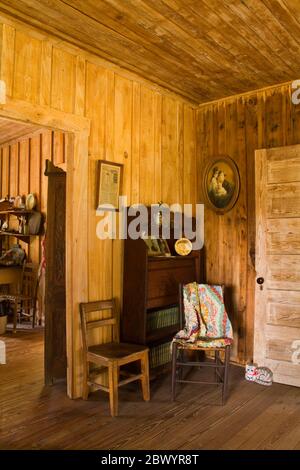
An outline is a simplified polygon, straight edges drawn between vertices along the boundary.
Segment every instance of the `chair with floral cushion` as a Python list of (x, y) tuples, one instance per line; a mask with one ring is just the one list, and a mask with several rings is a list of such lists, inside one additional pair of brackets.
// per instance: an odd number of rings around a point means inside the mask
[[(179, 286), (180, 326), (182, 328), (185, 319), (185, 326), (175, 336), (172, 343), (172, 399), (175, 401), (176, 383), (207, 383), (222, 386), (222, 404), (225, 404), (227, 396), (231, 345), (233, 341), (233, 336), (232, 327), (225, 308), (224, 299), (224, 287), (215, 285), (198, 284), (194, 282), (189, 284)], [(215, 382), (189, 380), (183, 377), (183, 368), (192, 366), (201, 367), (212, 367), (215, 371)], [(184, 351), (208, 351), (214, 353), (214, 360), (190, 360), (185, 358)], [(220, 353), (223, 353), (224, 358), (222, 361)]]

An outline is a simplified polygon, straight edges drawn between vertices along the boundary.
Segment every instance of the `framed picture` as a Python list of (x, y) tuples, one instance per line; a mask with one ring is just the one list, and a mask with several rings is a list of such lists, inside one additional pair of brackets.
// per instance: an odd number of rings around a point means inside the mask
[(97, 192), (96, 209), (101, 210), (113, 210), (111, 206), (116, 210), (119, 210), (119, 197), (121, 188), (122, 178), (122, 170), (123, 165), (117, 163), (100, 160), (98, 163), (98, 175)]
[(164, 256), (169, 256), (171, 255), (170, 250), (168, 245), (167, 240), (161, 238), (157, 240), (160, 250), (160, 254)]
[(228, 155), (220, 155), (207, 163), (203, 175), (203, 192), (207, 205), (217, 213), (222, 214), (232, 209), (238, 199), (240, 187), (240, 180), (238, 168), (233, 160)]
[(147, 238), (143, 238), (143, 239), (146, 244), (148, 248), (148, 256), (171, 256), (171, 253), (168, 245), (167, 240), (158, 238), (146, 237)]
[(146, 237), (148, 238), (143, 238), (143, 239), (147, 246), (148, 250), (148, 256), (160, 256), (161, 254), (160, 246), (158, 242), (158, 239), (150, 237)]

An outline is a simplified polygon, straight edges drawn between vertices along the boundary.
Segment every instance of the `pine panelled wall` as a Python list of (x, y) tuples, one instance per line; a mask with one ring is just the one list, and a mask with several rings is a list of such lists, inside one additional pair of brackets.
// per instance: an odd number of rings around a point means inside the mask
[[(8, 97), (24, 102), (41, 105), (47, 110), (59, 110), (69, 114), (88, 117), (92, 123), (89, 141), (88, 227), (78, 225), (88, 238), (88, 300), (104, 299), (116, 295), (120, 307), (122, 292), (122, 243), (118, 241), (100, 240), (96, 237), (96, 226), (100, 219), (96, 215), (95, 207), (96, 175), (96, 162), (99, 158), (124, 164), (123, 185), (123, 194), (127, 196), (129, 204), (136, 202), (150, 204), (162, 200), (167, 203), (180, 202), (196, 202), (197, 187), (196, 180), (196, 133), (194, 108), (179, 97), (91, 55), (61, 41), (42, 34), (19, 23), (13, 23), (6, 17), (2, 19), (1, 79), (5, 81)], [(81, 345), (78, 320), (78, 329), (74, 333), (74, 344), (75, 364), (80, 364), (81, 354)], [(74, 397), (81, 395), (80, 367), (76, 366)]]
[[(276, 147), (300, 143), (300, 105), (293, 105), (291, 98), (292, 91), (290, 84), (230, 98), (200, 106), (197, 112), (197, 164), (200, 184), (203, 166), (208, 159), (218, 154), (228, 154), (238, 165), (241, 181), (241, 190), (237, 204), (229, 213), (219, 216), (206, 207), (205, 216), (206, 273), (208, 282), (224, 283), (228, 288), (228, 296), (231, 301), (231, 313), (235, 335), (233, 358), (240, 362), (252, 358), (253, 350), (254, 294), (256, 274), (254, 269), (255, 255), (255, 194), (254, 153), (256, 149)], [(199, 183), (199, 201), (203, 200)]]
[[(237, 205), (228, 213), (220, 217), (207, 208), (205, 219), (206, 269), (208, 282), (223, 283), (228, 286), (228, 295), (231, 302), (230, 314), (234, 325), (235, 337), (233, 359), (240, 362), (252, 357), (255, 271), (254, 154), (255, 149), (300, 143), (300, 106), (292, 105), (290, 85), (283, 85), (202, 105), (197, 109), (180, 97), (125, 70), (65, 42), (5, 17), (0, 17), (1, 29), (0, 79), (5, 81), (8, 98), (26, 104), (42, 106), (46, 113), (64, 112), (66, 117), (78, 118), (82, 116), (90, 119), (88, 198), (88, 223), (78, 224), (81, 235), (87, 236), (88, 256), (88, 300), (96, 300), (116, 296), (121, 311), (122, 285), (122, 241), (98, 240), (95, 229), (100, 219), (96, 216), (95, 205), (97, 160), (103, 159), (124, 164), (123, 194), (127, 196), (129, 204), (140, 202), (147, 204), (163, 201), (167, 203), (193, 203), (202, 201), (201, 186), (203, 164), (217, 154), (227, 154), (235, 160), (239, 168), (241, 179), (241, 190)], [(74, 323), (73, 340), (73, 362), (75, 366), (73, 396), (81, 396), (81, 343), (78, 317)], [(30, 145), (33, 149), (38, 145), (34, 136)], [(95, 339), (107, 340), (108, 336), (106, 332), (103, 337)], [(6, 171), (5, 160), (2, 164), (2, 172)], [(20, 189), (26, 193), (29, 182), (25, 182), (26, 188)], [(2, 194), (8, 193), (4, 187)], [(6, 156), (8, 150), (2, 150)]]
[[(0, 177), (0, 191), (1, 197), (22, 195), (25, 198), (27, 194), (34, 193), (37, 197), (37, 205), (36, 209), (42, 212), (46, 217), (47, 207), (47, 190), (48, 178), (44, 175), (46, 158), (50, 160), (56, 165), (64, 168), (66, 161), (66, 155), (68, 143), (68, 135), (61, 132), (47, 130), (42, 131), (36, 131), (33, 133), (0, 145), (0, 166), (1, 170)], [(28, 259), (35, 264), (39, 264), (41, 255), (40, 237), (32, 236), (29, 244), (21, 242), (20, 243), (27, 253)]]

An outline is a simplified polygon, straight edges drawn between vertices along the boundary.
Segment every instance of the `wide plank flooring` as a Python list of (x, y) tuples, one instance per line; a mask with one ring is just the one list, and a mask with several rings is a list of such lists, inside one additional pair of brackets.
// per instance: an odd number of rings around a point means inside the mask
[(151, 400), (148, 404), (143, 402), (138, 384), (131, 384), (120, 390), (119, 417), (111, 418), (109, 414), (108, 396), (100, 391), (91, 394), (89, 401), (71, 400), (66, 396), (65, 384), (61, 383), (48, 388), (43, 385), (43, 331), (25, 332), (20, 331), (14, 336), (8, 334), (0, 339), (5, 339), (7, 347), (7, 365), (0, 365), (0, 449), (150, 449), (154, 450), (181, 449), (300, 449), (300, 388), (274, 384), (270, 387), (265, 387), (245, 381), (243, 368), (231, 366), (231, 374), (229, 398), (226, 406), (220, 406), (220, 392), (216, 387), (208, 386), (187, 385), (180, 388), (176, 402), (172, 403), (170, 397), (170, 375), (162, 377), (151, 383)]

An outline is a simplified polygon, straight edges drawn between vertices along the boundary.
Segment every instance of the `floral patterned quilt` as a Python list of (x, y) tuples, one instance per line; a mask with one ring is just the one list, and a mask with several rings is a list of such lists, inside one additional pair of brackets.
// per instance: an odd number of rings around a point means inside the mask
[(222, 288), (221, 286), (192, 283), (183, 286), (183, 300), (185, 319), (185, 325), (184, 329), (178, 332), (175, 337), (176, 340), (184, 340), (185, 343), (192, 343), (202, 347), (223, 347), (224, 345), (231, 344), (233, 339), (233, 335), (232, 326), (225, 309)]

